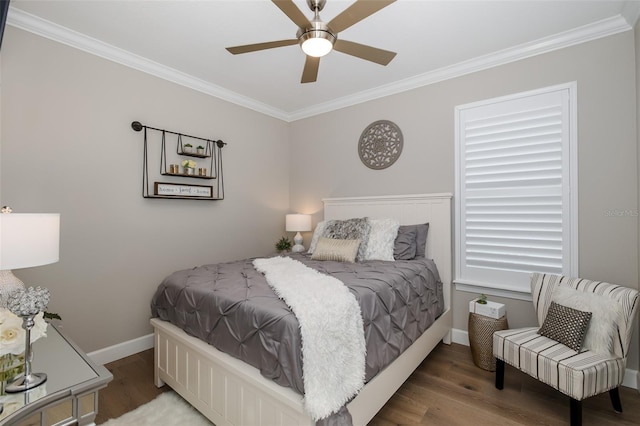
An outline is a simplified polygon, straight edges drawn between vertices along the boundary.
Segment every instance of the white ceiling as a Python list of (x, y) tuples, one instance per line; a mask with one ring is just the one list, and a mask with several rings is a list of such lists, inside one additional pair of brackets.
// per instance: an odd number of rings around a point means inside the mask
[[(627, 1), (607, 0), (546, 0), (472, 1), (399, 0), (339, 34), (340, 38), (397, 52), (397, 56), (385, 67), (334, 51), (321, 59), (317, 83), (300, 84), (305, 57), (298, 45), (233, 56), (224, 47), (295, 38), (296, 26), (269, 0), (151, 1), (83, 0), (12, 0), (7, 24), (36, 33), (201, 91), (288, 121), (297, 119), (442, 80), (474, 71), (630, 29), (640, 13), (640, 0)], [(328, 0), (320, 16), (326, 23), (351, 4), (354, 0)], [(310, 19), (312, 14), (303, 0), (294, 1)]]

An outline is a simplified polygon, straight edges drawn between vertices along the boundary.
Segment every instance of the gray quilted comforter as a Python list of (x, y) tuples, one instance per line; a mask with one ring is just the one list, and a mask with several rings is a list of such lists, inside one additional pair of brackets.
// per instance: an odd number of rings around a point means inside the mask
[[(287, 305), (276, 296), (262, 274), (254, 270), (251, 258), (232, 262), (207, 265), (173, 273), (160, 284), (151, 302), (152, 316), (171, 322), (186, 332), (259, 369), (263, 376), (303, 394), (301, 338), (297, 319)], [(308, 254), (291, 254), (289, 256), (320, 272), (332, 275), (347, 285), (361, 306), (367, 348), (366, 363), (366, 382), (373, 377), (412, 344), (435, 320), (444, 310), (442, 287), (434, 261), (426, 259), (406, 261), (367, 261), (352, 264), (328, 261), (313, 261)]]

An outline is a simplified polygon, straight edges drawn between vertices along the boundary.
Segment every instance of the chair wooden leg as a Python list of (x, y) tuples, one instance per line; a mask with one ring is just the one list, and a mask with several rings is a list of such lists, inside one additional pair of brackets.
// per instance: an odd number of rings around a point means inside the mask
[(496, 370), (495, 387), (501, 391), (504, 387), (504, 373), (505, 365), (504, 361), (497, 358), (496, 359)]
[(582, 402), (571, 398), (570, 401), (570, 426), (582, 426)]
[(609, 393), (612, 404), (615, 412), (620, 413), (624, 412), (623, 411), (619, 394), (619, 388), (617, 387), (615, 388), (610, 390)]

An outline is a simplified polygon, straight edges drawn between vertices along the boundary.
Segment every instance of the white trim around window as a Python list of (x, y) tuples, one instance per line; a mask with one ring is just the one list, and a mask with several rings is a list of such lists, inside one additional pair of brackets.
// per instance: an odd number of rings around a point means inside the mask
[(577, 197), (577, 84), (573, 82), (560, 85), (459, 106), (455, 108), (455, 175), (456, 179), (455, 230), (456, 288), (460, 290), (530, 300), (529, 276), (533, 271), (575, 276), (578, 270)]

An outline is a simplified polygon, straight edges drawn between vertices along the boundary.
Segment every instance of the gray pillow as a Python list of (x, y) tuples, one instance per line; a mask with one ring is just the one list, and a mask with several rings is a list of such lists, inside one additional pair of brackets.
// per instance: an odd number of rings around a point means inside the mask
[(360, 244), (358, 249), (357, 260), (361, 261), (365, 260), (365, 256), (371, 227), (368, 218), (356, 218), (344, 220), (329, 220), (326, 224), (322, 236), (328, 238), (346, 240), (360, 240)]
[(552, 301), (542, 326), (537, 333), (563, 344), (577, 352), (581, 349), (588, 326), (592, 316), (592, 312), (586, 312), (564, 306)]
[(410, 260), (415, 258), (416, 250), (417, 228), (413, 225), (407, 226), (402, 224), (399, 228), (398, 233), (394, 242), (394, 259), (399, 260)]
[(417, 236), (416, 243), (417, 245), (416, 250), (416, 254), (415, 259), (422, 259), (426, 257), (426, 244), (428, 233), (429, 223), (422, 224), (416, 225), (417, 229)]
[(394, 258), (397, 260), (403, 260), (422, 259), (426, 257), (426, 244), (428, 233), (429, 223), (413, 225), (401, 225), (398, 232), (394, 245)]

